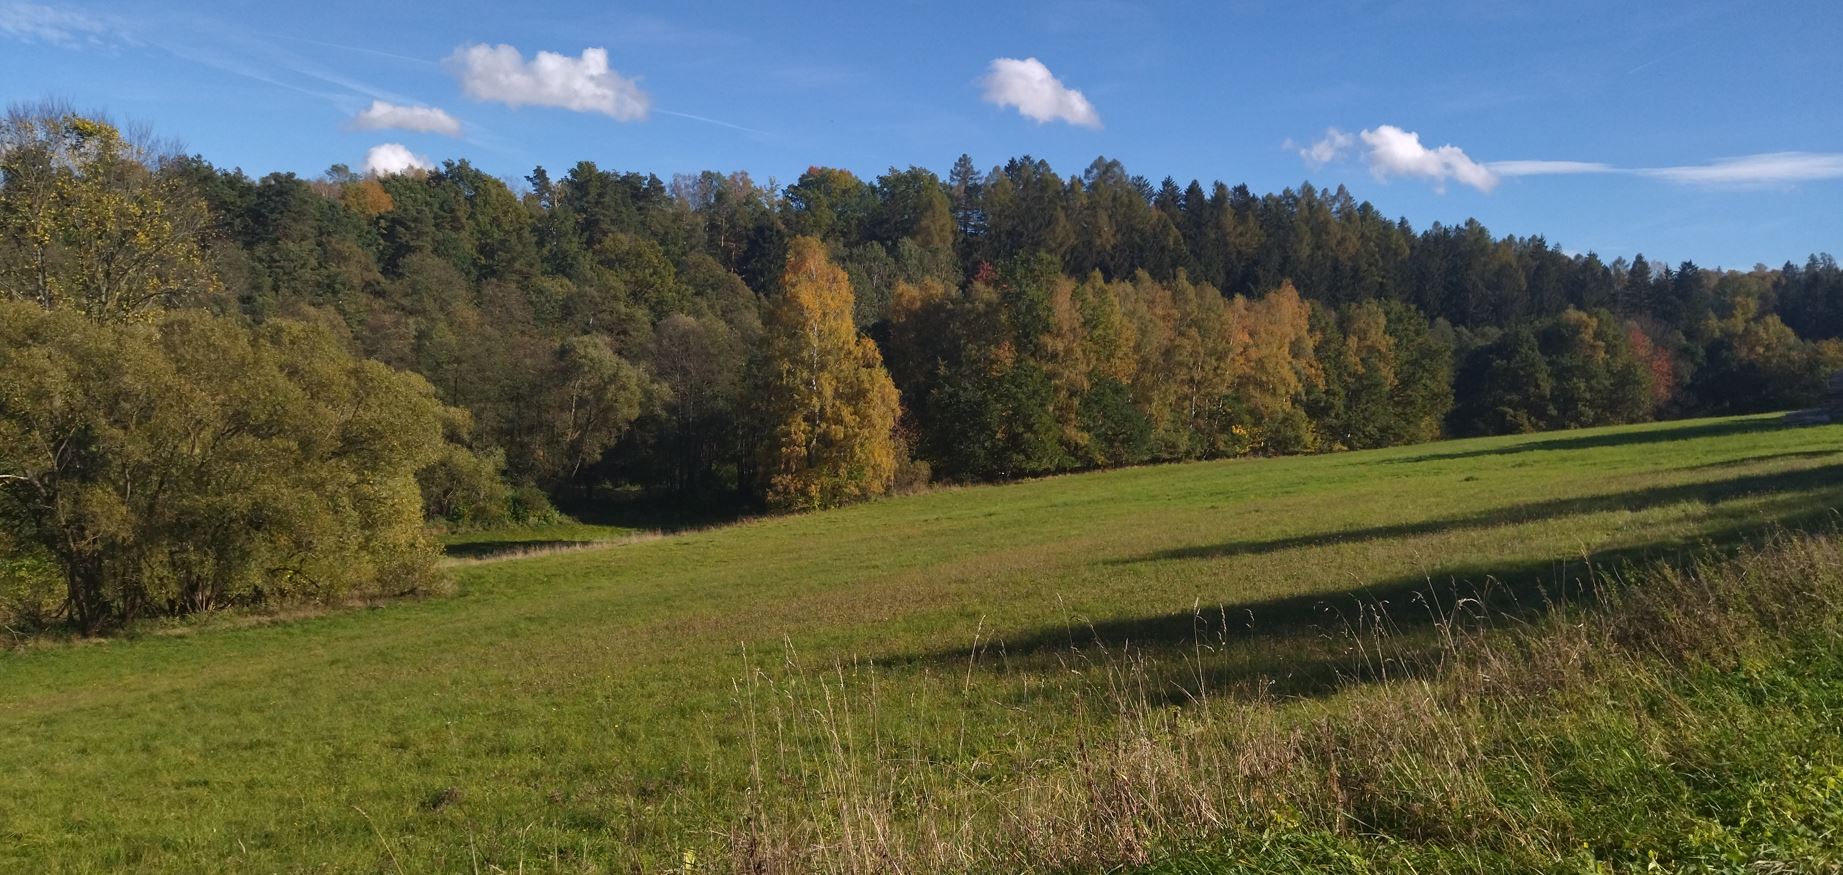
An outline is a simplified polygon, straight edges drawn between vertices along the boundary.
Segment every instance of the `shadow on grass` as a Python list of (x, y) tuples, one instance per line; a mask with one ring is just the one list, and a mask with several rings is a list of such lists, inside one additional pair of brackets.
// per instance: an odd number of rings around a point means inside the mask
[(1627, 446), (1729, 436), (1799, 427), (1779, 418), (1767, 418), (1693, 423), (1638, 430), (1620, 430), (1607, 433), (1585, 434), (1570, 434), (1566, 432), (1554, 437), (1537, 437), (1518, 443), (1473, 450), (1421, 454), (1386, 460), (1383, 464), (1399, 464), (1442, 461), (1509, 455), (1540, 451), (1562, 451)]
[(555, 548), (568, 548), (592, 545), (595, 541), (582, 540), (544, 539), (539, 538), (481, 541), (451, 544), (443, 546), (443, 555), (450, 558), (475, 559), (492, 557), (508, 553)]
[(1829, 450), (1790, 451), (1715, 461), (1680, 468), (1677, 470), (1688, 471), (1709, 470), (1755, 466), (1764, 463), (1823, 458), (1834, 458), (1843, 452), (1843, 447)]
[[(445, 545), (442, 551), (445, 557), (455, 559), (476, 559), (496, 557), (507, 554), (588, 546), (620, 539), (624, 536), (651, 533), (669, 534), (735, 522), (744, 516), (740, 506), (711, 503), (673, 503), (649, 498), (638, 492), (600, 492), (591, 497), (559, 502), (557, 507), (566, 517), (558, 527), (534, 526), (528, 537), (501, 537), (488, 540), (462, 541)], [(581, 534), (581, 526), (601, 526), (619, 530), (606, 536), (566, 537)]]
[(1154, 561), (1224, 558), (1356, 542), (1419, 536), (1445, 532), (1524, 524), (1556, 518), (1620, 510), (1631, 511), (1690, 501), (1717, 504), (1748, 496), (1843, 487), (1843, 463), (1765, 474), (1756, 474), (1608, 494), (1567, 498), (1509, 506), (1476, 513), (1411, 522), (1269, 539), (1255, 539), (1173, 548), (1111, 561), (1115, 565), (1128, 565)]
[(558, 500), (557, 508), (579, 523), (671, 533), (734, 522), (746, 516), (749, 509), (738, 502), (676, 502), (648, 497), (638, 492), (598, 493), (590, 499)]
[[(1648, 563), (1683, 563), (1711, 551), (1728, 551), (1777, 531), (1836, 529), (1843, 496), (1843, 465), (1589, 499), (1539, 503), (1476, 516), (1357, 531), (1318, 538), (1257, 542), (1252, 552), (1340, 540), (1399, 536), (1491, 521), (1508, 522), (1697, 498), (1716, 503), (1745, 495), (1775, 493), (1766, 503), (1724, 512), (1717, 505), (1706, 526), (1691, 536), (1624, 546), (1587, 557), (1557, 557), (1517, 563), (1455, 562), (1419, 575), (1388, 578), (1335, 595), (1322, 593), (1227, 603), (1184, 612), (1089, 621), (1072, 619), (1062, 625), (997, 635), (971, 653), (962, 647), (909, 655), (908, 660), (966, 670), (970, 659), (984, 671), (1029, 673), (1043, 677), (1092, 672), (1127, 656), (1139, 661), (1153, 699), (1181, 705), (1205, 696), (1258, 694), (1298, 698), (1329, 695), (1353, 684), (1418, 676), (1439, 665), (1447, 650), (1441, 635), (1454, 628), (1478, 631), (1527, 624), (1555, 605), (1591, 602), (1603, 580)], [(1164, 551), (1136, 561), (1226, 555), (1219, 546), (1203, 549)]]

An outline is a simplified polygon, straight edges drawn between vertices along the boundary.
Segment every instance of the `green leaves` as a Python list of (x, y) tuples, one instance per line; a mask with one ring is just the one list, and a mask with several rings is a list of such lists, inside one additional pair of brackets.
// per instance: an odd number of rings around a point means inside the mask
[(67, 613), (85, 631), (143, 616), (204, 611), (229, 605), (335, 599), (347, 593), (412, 592), (432, 581), (435, 552), (424, 531), (417, 474), (445, 452), (441, 407), (423, 379), (353, 357), (324, 330), (277, 320), (256, 331), (199, 311), (165, 311), (146, 323), (112, 324), (21, 303), (0, 303), (0, 468), (11, 476), (0, 484), (0, 519), (9, 537), (55, 564), (68, 584)]

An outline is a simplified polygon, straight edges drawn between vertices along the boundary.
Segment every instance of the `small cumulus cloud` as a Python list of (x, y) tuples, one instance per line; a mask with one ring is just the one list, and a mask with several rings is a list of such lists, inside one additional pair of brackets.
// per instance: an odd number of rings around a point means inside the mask
[(1356, 136), (1335, 127), (1327, 128), (1324, 136), (1308, 145), (1301, 146), (1289, 139), (1283, 144), (1283, 148), (1298, 152), (1310, 167), (1316, 168), (1340, 160), (1346, 156), (1356, 141)]
[[(1423, 144), (1418, 133), (1387, 124), (1353, 134), (1334, 127), (1327, 128), (1324, 135), (1311, 143), (1302, 145), (1290, 139), (1282, 144), (1283, 148), (1298, 153), (1309, 167), (1316, 169), (1345, 159), (1358, 152), (1374, 178), (1386, 181), (1395, 177), (1416, 178), (1431, 182), (1436, 190), (1443, 192), (1449, 181), (1456, 181), (1484, 192), (1492, 191), (1500, 181), (1497, 165), (1485, 165), (1474, 160), (1459, 147), (1449, 144), (1431, 148)], [(1545, 172), (1537, 166), (1547, 162), (1504, 162), (1517, 165), (1527, 174)]]
[(611, 69), (605, 48), (585, 48), (579, 57), (539, 50), (529, 61), (514, 46), (474, 44), (458, 47), (444, 63), (459, 79), (465, 94), (474, 100), (500, 102), (512, 107), (531, 105), (603, 114), (621, 121), (645, 120), (651, 107), (651, 99), (633, 80)]
[(416, 170), (428, 170), (433, 168), (433, 163), (425, 156), (414, 153), (404, 145), (397, 143), (384, 143), (373, 147), (367, 152), (364, 165), (367, 173), (373, 176), (384, 176), (404, 173)]
[(1430, 149), (1422, 144), (1418, 134), (1390, 125), (1382, 125), (1374, 129), (1361, 131), (1359, 137), (1367, 147), (1365, 158), (1372, 175), (1385, 180), (1397, 176), (1421, 178), (1432, 182), (1436, 190), (1443, 191), (1447, 180), (1451, 179), (1485, 192), (1491, 191), (1500, 181), (1493, 171), (1473, 160), (1461, 148), (1449, 144)]
[(460, 122), (440, 108), (423, 106), (402, 106), (382, 100), (374, 100), (370, 106), (356, 115), (350, 122), (350, 127), (355, 130), (381, 130), (392, 129), (460, 136), (462, 128)]
[(1074, 125), (1096, 129), (1101, 128), (1101, 120), (1095, 108), (1081, 92), (1066, 86), (1040, 61), (1033, 57), (1025, 59), (1000, 58), (992, 61), (987, 73), (980, 81), (984, 88), (983, 100), (1001, 107), (1014, 107), (1024, 116), (1040, 123), (1063, 121)]

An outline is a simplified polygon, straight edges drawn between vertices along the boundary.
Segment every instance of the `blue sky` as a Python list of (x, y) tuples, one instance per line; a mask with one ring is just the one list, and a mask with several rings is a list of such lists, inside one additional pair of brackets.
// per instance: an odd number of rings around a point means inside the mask
[(10, 101), (54, 97), (149, 125), (222, 166), (317, 175), (336, 162), (362, 169), (375, 146), (382, 166), (459, 157), (513, 180), (540, 163), (558, 172), (585, 157), (607, 168), (659, 173), (741, 169), (785, 184), (810, 165), (843, 166), (871, 178), (891, 166), (923, 165), (942, 173), (964, 151), (984, 169), (1020, 153), (1045, 158), (1067, 176), (1103, 154), (1146, 176), (1243, 182), (1259, 193), (1299, 184), (1339, 185), (1420, 227), (1475, 216), (1497, 233), (1540, 234), (1567, 248), (1742, 268), (1843, 250), (1843, 87), (1843, 3), (1809, 2), (1624, 2), (1620, 0), (1156, 3), (1107, 0), (1025, 3), (425, 3), (0, 3), (0, 96)]

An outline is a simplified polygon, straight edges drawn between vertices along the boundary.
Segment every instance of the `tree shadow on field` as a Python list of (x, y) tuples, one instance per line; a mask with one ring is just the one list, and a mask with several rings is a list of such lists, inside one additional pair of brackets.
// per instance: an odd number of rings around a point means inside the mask
[(1821, 450), (1790, 451), (1714, 461), (1678, 468), (1681, 471), (1697, 471), (1744, 467), (1766, 463), (1823, 458), (1834, 458), (1843, 453), (1843, 445), (1835, 449)]
[[(1659, 539), (1600, 552), (1588, 558), (1559, 556), (1520, 563), (1457, 562), (1421, 574), (1389, 578), (1339, 593), (1317, 593), (1219, 604), (1175, 613), (1093, 620), (1072, 619), (1060, 625), (996, 635), (973, 651), (957, 647), (912, 655), (910, 661), (967, 669), (969, 661), (986, 671), (1068, 676), (1131, 663), (1136, 683), (1152, 699), (1178, 705), (1221, 694), (1311, 697), (1327, 695), (1355, 683), (1417, 676), (1437, 666), (1447, 651), (1441, 636), (1455, 629), (1478, 631), (1526, 624), (1554, 605), (1591, 602), (1601, 581), (1638, 565), (1659, 562), (1681, 563), (1708, 550), (1726, 551), (1776, 531), (1836, 528), (1843, 497), (1843, 464), (1781, 474), (1752, 476), (1619, 496), (1540, 503), (1457, 519), (1459, 525), (1482, 525), (1699, 498), (1715, 505), (1705, 526), (1689, 537)], [(1242, 552), (1438, 531), (1456, 525), (1451, 519), (1410, 526), (1381, 527), (1307, 539), (1289, 539), (1236, 546)], [(1135, 561), (1150, 562), (1235, 554), (1218, 547), (1159, 552)], [(1723, 512), (1721, 501), (1771, 492), (1767, 502)]]
[(747, 508), (735, 502), (705, 501), (677, 501), (633, 491), (614, 491), (596, 494), (591, 499), (575, 496), (557, 499), (557, 508), (574, 521), (581, 523), (669, 533), (724, 524), (736, 521), (746, 515)]
[(1778, 418), (1686, 423), (1679, 425), (1637, 430), (1626, 429), (1593, 434), (1571, 434), (1564, 432), (1554, 437), (1540, 437), (1532, 435), (1531, 439), (1508, 445), (1453, 452), (1426, 453), (1386, 460), (1382, 464), (1405, 464), (1510, 455), (1540, 451), (1564, 451), (1627, 446), (1719, 437), (1800, 427)]
[(1224, 558), (1376, 540), (1383, 540), (1536, 522), (1550, 519), (1613, 511), (1637, 511), (1659, 506), (1694, 501), (1715, 505), (1748, 496), (1833, 489), (1843, 494), (1843, 463), (1764, 474), (1754, 474), (1600, 495), (1574, 497), (1507, 506), (1476, 513), (1411, 522), (1267, 539), (1254, 539), (1172, 548), (1111, 561), (1116, 565), (1130, 565), (1153, 561)]
[(585, 540), (547, 539), (512, 539), (503, 540), (477, 541), (445, 545), (442, 549), (443, 555), (449, 558), (474, 559), (496, 557), (506, 554), (587, 546), (598, 542)]

